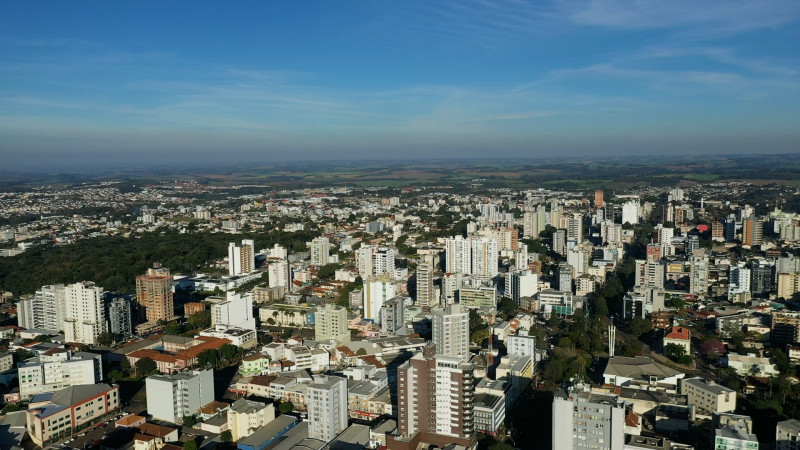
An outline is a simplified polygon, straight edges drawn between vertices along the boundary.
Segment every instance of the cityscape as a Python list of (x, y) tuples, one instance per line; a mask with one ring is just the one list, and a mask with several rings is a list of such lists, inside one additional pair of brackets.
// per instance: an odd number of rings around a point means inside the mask
[(133, 2), (40, 0), (35, 2), (0, 2), (0, 450), (800, 450), (800, 87), (800, 3), (795, 0), (721, 0), (653, 2), (622, 0), (251, 1)]

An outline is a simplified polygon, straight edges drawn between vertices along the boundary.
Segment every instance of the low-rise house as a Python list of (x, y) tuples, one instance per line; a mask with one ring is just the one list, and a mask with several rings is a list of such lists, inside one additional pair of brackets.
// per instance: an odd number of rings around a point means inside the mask
[(745, 376), (773, 377), (780, 374), (776, 366), (770, 362), (769, 358), (759, 357), (752, 355), (741, 355), (733, 352), (728, 354), (725, 358), (727, 362), (727, 366), (735, 370), (738, 375)]
[(257, 352), (256, 354), (248, 356), (243, 359), (239, 369), (239, 374), (245, 376), (262, 375), (268, 372), (270, 360), (269, 356)]
[(666, 349), (668, 345), (673, 344), (682, 347), (685, 351), (685, 355), (691, 355), (691, 334), (689, 329), (679, 326), (674, 326), (668, 329), (667, 329), (662, 341), (662, 348)]

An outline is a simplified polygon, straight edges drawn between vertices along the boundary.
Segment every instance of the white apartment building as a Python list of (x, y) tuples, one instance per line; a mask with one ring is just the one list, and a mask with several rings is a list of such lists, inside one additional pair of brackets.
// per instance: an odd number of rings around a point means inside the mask
[(317, 376), (312, 384), (307, 387), (306, 398), (308, 411), (309, 433), (309, 438), (318, 439), (324, 442), (330, 442), (348, 426), (348, 391), (346, 378), (330, 376)]
[(519, 270), (506, 275), (506, 287), (505, 296), (508, 297), (515, 302), (519, 306), (521, 297), (531, 297), (538, 293), (539, 282), (538, 284), (538, 275), (528, 270)]
[(270, 405), (241, 398), (235, 401), (227, 412), (227, 418), (228, 430), (231, 431), (233, 441), (236, 442), (245, 437), (249, 436), (262, 427), (270, 423), (275, 417), (275, 408), (271, 403)]
[(363, 317), (374, 321), (377, 323), (380, 318), (380, 310), (383, 304), (390, 299), (396, 296), (396, 287), (387, 273), (377, 277), (369, 277), (364, 281), (363, 296)]
[(432, 318), (432, 341), (436, 346), (436, 354), (464, 358), (469, 357), (469, 314), (467, 309), (458, 303), (444, 308), (435, 308), (431, 310)]
[(471, 274), (471, 246), (470, 241), (459, 236), (445, 240), (446, 247), (445, 252), (446, 273), (452, 273)]
[(639, 224), (639, 202), (635, 200), (631, 200), (623, 204), (622, 211), (622, 224), (628, 223), (631, 224)]
[(94, 282), (83, 282), (66, 286), (64, 290), (65, 306), (65, 313), (62, 327), (66, 341), (75, 343), (94, 344), (101, 333), (107, 330), (107, 323), (105, 319), (105, 309), (103, 303), (103, 288), (95, 286)]
[(535, 358), (536, 345), (534, 336), (525, 335), (519, 334), (521, 335), (509, 335), (505, 341), (506, 348), (509, 356), (529, 356), (533, 362)]
[(471, 240), (471, 275), (486, 279), (492, 279), (499, 273), (498, 264), (498, 244), (496, 240), (484, 238)]
[(434, 268), (432, 263), (428, 260), (424, 260), (417, 265), (416, 274), (416, 291), (417, 305), (421, 307), (430, 307), (435, 306), (438, 302), (434, 290), (433, 277)]
[(214, 400), (214, 378), (212, 369), (199, 371), (183, 372), (172, 375), (152, 375), (146, 379), (147, 412), (155, 419), (178, 424), (182, 423), (184, 417), (195, 413), (198, 409)]
[(243, 239), (240, 246), (238, 246), (234, 243), (229, 243), (228, 252), (228, 271), (230, 276), (238, 275), (253, 272), (255, 269), (255, 244), (253, 240)]
[(328, 264), (330, 252), (330, 240), (326, 237), (317, 237), (310, 242), (308, 246), (310, 251), (310, 264), (313, 266), (320, 267)]
[(18, 305), (18, 326), (28, 329), (37, 329), (58, 332), (62, 330), (63, 322), (66, 313), (65, 288), (64, 284), (57, 284), (55, 285), (47, 285), (36, 291), (35, 295), (21, 300)]
[(72, 355), (71, 351), (64, 349), (55, 349), (60, 351), (51, 351), (47, 354), (18, 363), (19, 385), (21, 400), (27, 400), (39, 393), (52, 392), (74, 385), (94, 384), (100, 382), (102, 371), (100, 359)]
[(562, 390), (557, 391), (553, 401), (552, 436), (552, 450), (571, 450), (577, 448), (593, 448), (613, 450), (623, 450), (625, 443), (625, 411), (624, 404), (617, 396), (592, 393), (589, 388), (579, 385), (566, 392)]
[(289, 266), (286, 260), (281, 259), (276, 261), (270, 262), (268, 266), (268, 282), (270, 288), (279, 287), (284, 287), (288, 286), (290, 281), (289, 270)]
[(796, 450), (800, 449), (800, 422), (796, 419), (791, 419), (779, 422), (778, 421), (776, 428), (776, 441), (775, 450)]
[(218, 327), (239, 328), (256, 331), (256, 326), (255, 319), (253, 316), (253, 300), (251, 294), (241, 294), (233, 292), (227, 292), (225, 300), (213, 304), (211, 310), (212, 327)]

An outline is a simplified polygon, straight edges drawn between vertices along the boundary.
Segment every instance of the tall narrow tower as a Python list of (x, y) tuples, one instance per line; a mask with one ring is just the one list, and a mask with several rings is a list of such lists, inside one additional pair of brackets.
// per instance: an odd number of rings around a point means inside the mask
[(614, 325), (609, 325), (608, 330), (608, 347), (609, 357), (612, 358), (615, 356), (615, 340), (616, 330)]

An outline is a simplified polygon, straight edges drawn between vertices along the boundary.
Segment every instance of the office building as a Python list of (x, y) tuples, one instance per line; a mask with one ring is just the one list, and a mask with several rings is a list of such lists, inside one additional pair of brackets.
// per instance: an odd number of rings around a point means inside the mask
[(466, 359), (469, 354), (469, 312), (463, 305), (455, 304), (442, 308), (436, 308), (432, 309), (432, 341), (436, 346), (436, 350), (437, 354), (461, 358)]
[(72, 386), (58, 391), (52, 394), (42, 394), (32, 400), (26, 413), (26, 426), (28, 434), (35, 445), (43, 448), (48, 447), (70, 436), (74, 433), (83, 431), (96, 424), (108, 419), (109, 414), (120, 409), (119, 388), (115, 385), (99, 384)]
[(65, 286), (65, 314), (62, 327), (66, 341), (75, 343), (94, 344), (101, 333), (107, 331), (107, 323), (105, 317), (105, 309), (103, 303), (103, 289), (92, 282), (84, 282)]
[(579, 385), (571, 388), (567, 391), (560, 389), (555, 394), (552, 408), (553, 412), (552, 421), (552, 450), (572, 450), (578, 448), (591, 448), (615, 450), (623, 450), (625, 434), (625, 412), (624, 403), (615, 395), (592, 393), (588, 386)]
[(348, 427), (348, 390), (346, 378), (333, 376), (316, 376), (313, 383), (309, 385), (306, 394), (309, 427), (308, 437), (314, 439), (318, 439), (324, 442), (329, 442)]
[(347, 311), (344, 307), (330, 303), (325, 305), (322, 309), (318, 309), (315, 315), (315, 339), (318, 341), (333, 339), (341, 343), (345, 343), (350, 342), (350, 332), (348, 328)]
[(234, 242), (230, 242), (228, 248), (228, 274), (232, 276), (250, 273), (255, 270), (255, 244), (253, 240), (243, 239), (238, 247)]
[(330, 243), (328, 237), (318, 237), (309, 242), (310, 258), (310, 264), (313, 266), (320, 267), (328, 264), (330, 253)]
[(174, 311), (172, 277), (169, 270), (156, 265), (155, 267), (148, 269), (146, 274), (136, 277), (136, 298), (139, 305), (140, 316), (149, 322), (170, 321), (175, 318)]
[(363, 318), (378, 322), (380, 317), (380, 311), (383, 304), (390, 299), (396, 297), (396, 289), (395, 285), (387, 273), (380, 276), (367, 278), (364, 282), (363, 295), (363, 302), (364, 306), (363, 313)]
[(419, 353), (399, 366), (397, 370), (398, 426), (399, 440), (409, 443), (406, 448), (417, 448), (414, 442), (423, 442), (443, 447), (449, 444), (458, 444), (471, 448), (474, 431), (474, 388), (473, 384), (474, 370), (472, 365), (464, 362), (461, 358), (436, 354), (435, 345), (428, 345)]
[(201, 371), (181, 372), (171, 375), (153, 375), (146, 378), (147, 411), (155, 419), (177, 424), (183, 423), (183, 418), (196, 413), (198, 409), (214, 400), (214, 376), (212, 370), (203, 370)]

